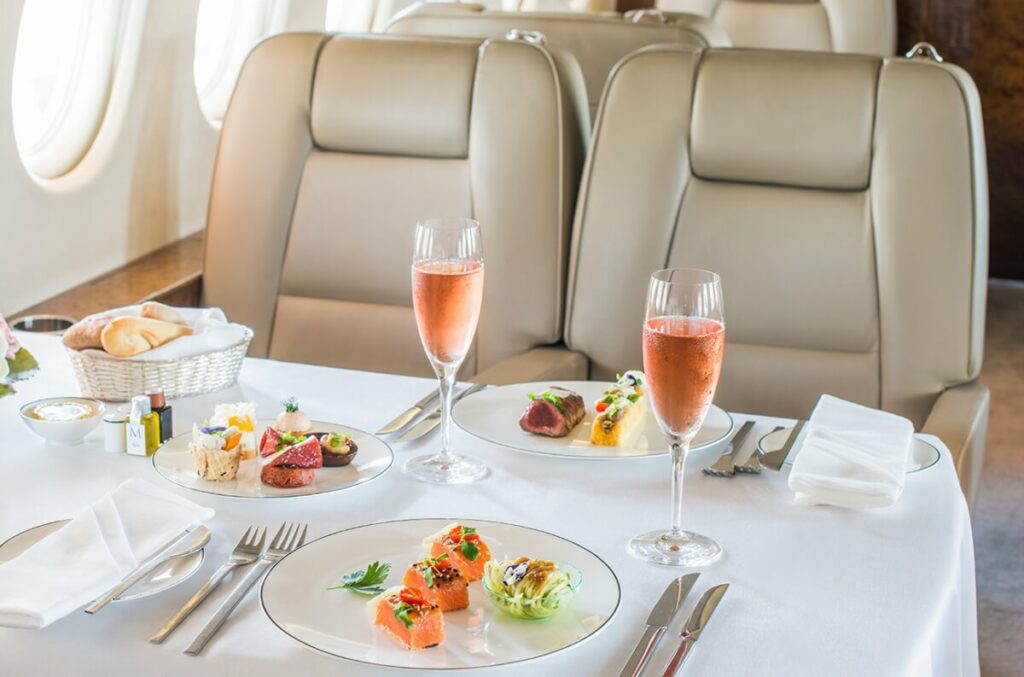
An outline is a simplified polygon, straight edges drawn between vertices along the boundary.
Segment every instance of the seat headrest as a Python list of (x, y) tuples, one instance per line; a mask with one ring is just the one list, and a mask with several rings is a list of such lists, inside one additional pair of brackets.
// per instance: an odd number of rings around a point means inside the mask
[(480, 44), (480, 40), (440, 40), (338, 35), (327, 42), (319, 59), (313, 86), (311, 106), (311, 131), (314, 142), (321, 148), (342, 152), (464, 159), (468, 154), (469, 124), (473, 84)]
[(704, 179), (784, 185), (819, 189), (864, 190), (869, 185), (877, 81), (881, 60), (875, 57), (827, 54), (810, 56), (805, 52), (767, 52), (755, 50), (708, 50), (702, 58), (696, 81), (690, 135), (692, 173)]

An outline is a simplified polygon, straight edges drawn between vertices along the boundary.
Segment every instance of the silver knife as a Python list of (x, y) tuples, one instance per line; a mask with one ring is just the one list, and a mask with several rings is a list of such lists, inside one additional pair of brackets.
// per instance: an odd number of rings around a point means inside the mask
[(154, 570), (162, 563), (168, 559), (193, 553), (204, 547), (211, 537), (211, 531), (205, 526), (201, 525), (182, 534), (141, 564), (117, 585), (95, 600), (85, 608), (86, 613), (95, 614)]
[[(441, 416), (441, 410), (439, 405), (433, 412), (414, 426), (397, 440), (397, 442), (408, 442), (419, 438), (427, 434), (440, 424)], [(464, 397), (472, 394), (486, 387), (486, 384), (475, 384), (453, 396), (453, 405)]]
[(649, 615), (644, 633), (620, 673), (620, 677), (637, 677), (642, 671), (661, 637), (672, 620), (687, 595), (699, 577), (699, 573), (692, 573), (677, 578), (670, 583)]
[(393, 433), (400, 430), (404, 427), (417, 416), (439, 396), (439, 391), (435, 388), (433, 391), (375, 432), (379, 435)]
[(802, 430), (806, 424), (806, 421), (800, 421), (794, 426), (793, 430), (782, 448), (778, 450), (764, 454), (761, 459), (762, 466), (774, 471), (779, 471), (790, 453)]
[(678, 672), (686, 658), (702, 633), (729, 586), (727, 583), (710, 588), (706, 591), (695, 607), (680, 636), (682, 640), (678, 649), (664, 672), (662, 677), (674, 677)]

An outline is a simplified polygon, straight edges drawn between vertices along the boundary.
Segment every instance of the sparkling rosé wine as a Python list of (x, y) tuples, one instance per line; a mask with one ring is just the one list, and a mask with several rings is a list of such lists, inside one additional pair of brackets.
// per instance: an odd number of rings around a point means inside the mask
[(702, 422), (713, 399), (718, 380), (724, 352), (725, 332), (723, 324), (715, 320), (678, 316), (649, 317), (644, 327), (643, 356), (652, 405), (663, 426), (673, 433), (681, 435), (694, 432)]
[(451, 364), (461, 361), (467, 353), (478, 322), (482, 298), (484, 273), (483, 263), (476, 261), (422, 261), (413, 264), (413, 303), (421, 340), (426, 351), (439, 362)]

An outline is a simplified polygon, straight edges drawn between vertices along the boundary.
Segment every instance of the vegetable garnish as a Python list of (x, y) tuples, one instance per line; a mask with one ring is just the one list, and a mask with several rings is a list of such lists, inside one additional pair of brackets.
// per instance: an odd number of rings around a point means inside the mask
[(335, 431), (329, 434), (327, 442), (330, 447), (337, 448), (347, 444), (350, 438), (348, 435), (343, 436)]
[(423, 564), (427, 566), (423, 573), (424, 579), (428, 587), (434, 587), (434, 570), (442, 568), (441, 563), (448, 559), (448, 553), (444, 553), (436, 557), (429, 557), (423, 560)]
[(479, 541), (479, 536), (476, 532), (476, 528), (459, 525), (450, 530), (448, 537), (454, 544), (458, 544), (462, 554), (468, 561), (473, 561), (480, 555), (480, 550), (476, 542)]
[(302, 434), (294, 434), (286, 432), (281, 434), (275, 449), (280, 450), (286, 447), (293, 446), (306, 440), (310, 436)]
[(406, 628), (412, 628), (413, 622), (408, 615), (410, 612), (417, 611), (419, 607), (427, 606), (427, 602), (413, 590), (409, 588), (404, 588), (398, 593), (399, 603), (393, 607), (393, 613), (394, 617), (402, 622)]
[(299, 410), (299, 406), (295, 397), (290, 397), (282, 403), (287, 413), (294, 413)]
[(342, 577), (339, 585), (329, 587), (328, 590), (347, 589), (358, 594), (370, 596), (382, 593), (386, 589), (382, 586), (387, 579), (391, 569), (391, 564), (384, 562), (374, 561), (365, 568), (349, 573)]
[(539, 399), (546, 401), (558, 408), (560, 411), (564, 411), (564, 402), (562, 398), (556, 395), (550, 390), (546, 390), (539, 395), (539, 396), (531, 392), (527, 394), (528, 398), (532, 401)]

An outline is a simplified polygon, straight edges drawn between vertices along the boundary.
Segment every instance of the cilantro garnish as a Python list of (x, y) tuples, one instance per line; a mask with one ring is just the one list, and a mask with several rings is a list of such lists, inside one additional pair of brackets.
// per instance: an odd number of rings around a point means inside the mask
[(391, 567), (390, 563), (374, 561), (364, 569), (357, 570), (342, 577), (339, 585), (329, 587), (328, 590), (347, 589), (353, 592), (364, 595), (377, 595), (384, 591), (383, 583), (387, 580)]
[(412, 627), (413, 621), (409, 618), (408, 614), (415, 609), (413, 606), (405, 602), (401, 602), (393, 608), (393, 613), (394, 617), (402, 622), (407, 629)]
[(468, 535), (475, 534), (477, 530), (473, 527), (469, 527), (463, 526), (462, 529), (462, 536), (466, 536)]
[(474, 561), (479, 556), (480, 552), (479, 548), (475, 542), (463, 540), (460, 544), (460, 551), (465, 558), (470, 561)]
[(426, 567), (423, 574), (427, 587), (434, 588), (434, 569), (439, 568), (438, 565), (441, 561), (448, 559), (448, 554), (444, 553), (436, 557), (429, 557), (424, 559), (423, 563)]

